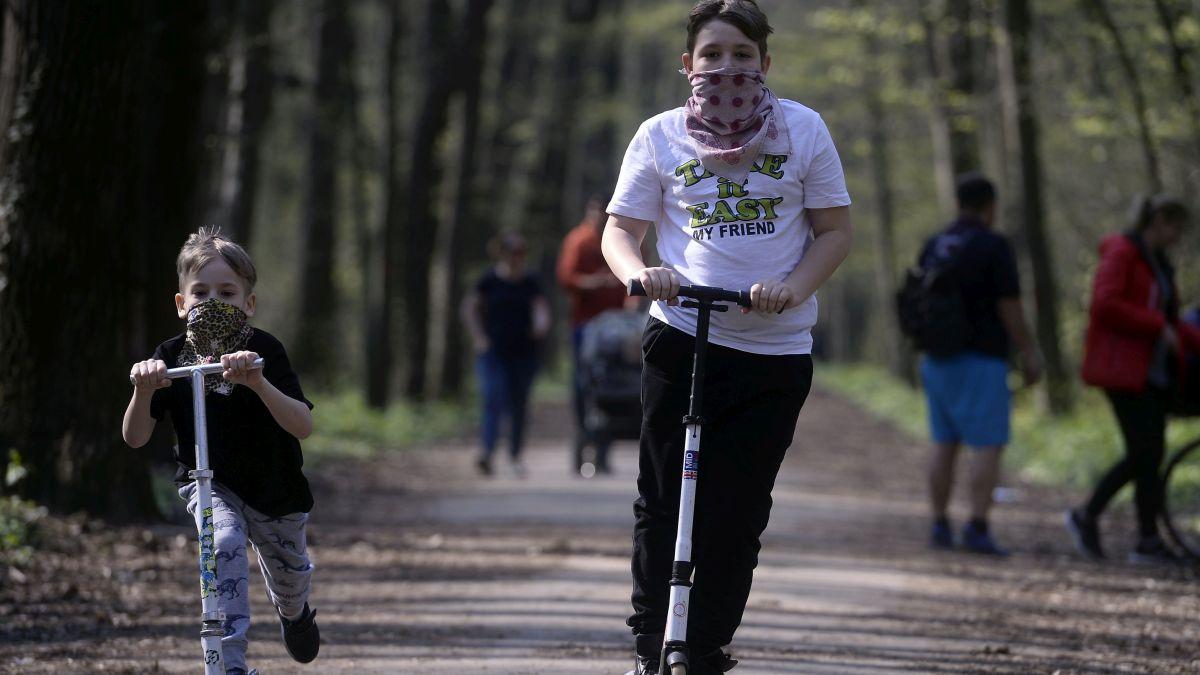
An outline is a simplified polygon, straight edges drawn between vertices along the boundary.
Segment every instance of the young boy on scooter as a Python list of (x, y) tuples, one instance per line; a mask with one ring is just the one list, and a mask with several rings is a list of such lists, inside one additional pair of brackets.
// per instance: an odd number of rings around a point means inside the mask
[[(300, 441), (312, 432), (311, 404), (305, 397), (282, 344), (268, 332), (247, 325), (256, 308), (254, 263), (244, 249), (212, 228), (202, 228), (187, 239), (176, 260), (180, 291), (175, 295), (176, 314), (187, 323), (185, 332), (159, 344), (150, 359), (134, 364), (130, 373), (135, 388), (123, 420), (122, 436), (131, 447), (142, 447), (149, 439), (157, 421), (170, 414), (177, 437), (175, 482), (191, 513), (197, 508), (196, 486), (187, 473), (195, 468), (192, 393), (187, 379), (167, 380), (167, 368), (219, 361), (225, 369), (221, 375), (209, 376), (205, 383), (210, 463), (213, 472), (212, 495), (220, 611), (225, 615), (222, 649), (227, 675), (248, 675), (245, 658), (250, 617), (248, 544), (255, 548), (270, 598), (277, 611), (287, 652), (298, 662), (307, 663), (316, 658), (320, 642), (315, 613), (307, 603), (313, 566), (306, 552), (306, 522), (314, 501), (302, 469)], [(259, 356), (265, 361), (262, 368), (251, 367)]]
[[(642, 423), (634, 534), (632, 616), (627, 620), (636, 635), (636, 675), (659, 672), (667, 615), (688, 616), (686, 641), (691, 655), (688, 675), (726, 672), (737, 662), (724, 653), (742, 619), (772, 502), (771, 492), (812, 380), (811, 329), (817, 320), (816, 291), (848, 254), (851, 240), (850, 204), (838, 155), (824, 122), (816, 112), (796, 102), (777, 98), (763, 83), (772, 61), (767, 53), (768, 19), (753, 0), (702, 0), (688, 13), (687, 50), (681, 58), (693, 94), (684, 105), (644, 121), (628, 147), (609, 211), (602, 247), (609, 266), (622, 281), (638, 281), (654, 302), (643, 340)], [(688, 607), (668, 607), (681, 491), (684, 435), (698, 314), (675, 301), (682, 284), (750, 290), (753, 309), (713, 314), (703, 391), (705, 428), (696, 489), (691, 557), (696, 569)], [(661, 266), (647, 267), (638, 247), (650, 227), (655, 228)]]

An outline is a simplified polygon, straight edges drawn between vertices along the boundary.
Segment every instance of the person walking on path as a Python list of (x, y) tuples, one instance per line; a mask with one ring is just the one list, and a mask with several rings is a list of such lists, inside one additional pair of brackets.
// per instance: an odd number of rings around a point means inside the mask
[(583, 386), (581, 373), (580, 352), (584, 327), (590, 320), (605, 311), (622, 308), (626, 302), (626, 290), (610, 269), (602, 254), (601, 238), (606, 218), (603, 202), (599, 196), (593, 196), (588, 202), (583, 220), (567, 234), (562, 244), (557, 267), (558, 282), (570, 298), (571, 312), (573, 367), (573, 404), (576, 420), (575, 457), (581, 457), (583, 449), (589, 444), (595, 447), (594, 465), (597, 473), (609, 473), (607, 460), (609, 439), (603, 437), (589, 438), (585, 430)]
[(1139, 541), (1129, 556), (1132, 562), (1152, 563), (1176, 559), (1159, 534), (1157, 518), (1163, 502), (1160, 469), (1165, 449), (1165, 430), (1174, 392), (1181, 383), (1188, 354), (1200, 354), (1200, 329), (1179, 319), (1179, 297), (1173, 268), (1165, 252), (1179, 242), (1190, 214), (1178, 199), (1163, 195), (1138, 201), (1131, 230), (1105, 237), (1100, 244), (1100, 263), (1095, 273), (1082, 372), (1084, 382), (1103, 389), (1112, 406), (1124, 440), (1126, 456), (1107, 471), (1085, 503), (1066, 512), (1066, 526), (1079, 552), (1092, 559), (1105, 558), (1097, 522), (1114, 495), (1127, 483), (1134, 482)]
[[(315, 615), (308, 603), (313, 567), (306, 548), (306, 525), (314, 500), (303, 472), (300, 442), (312, 432), (311, 403), (305, 397), (282, 344), (265, 331), (247, 325), (258, 304), (253, 290), (257, 277), (253, 262), (244, 249), (212, 229), (203, 228), (189, 237), (176, 259), (180, 290), (174, 298), (179, 318), (187, 321), (186, 332), (159, 344), (150, 359), (132, 365), (134, 392), (123, 420), (122, 437), (134, 448), (147, 444), (157, 421), (170, 414), (177, 436), (175, 484), (194, 516), (198, 501), (195, 482), (188, 475), (195, 467), (195, 433), (191, 385), (187, 379), (167, 380), (167, 369), (219, 361), (226, 369), (222, 375), (207, 376), (205, 383), (210, 461), (213, 474), (212, 516), (220, 611), (224, 614), (224, 635), (220, 641), (228, 675), (247, 675), (246, 658), (250, 620), (248, 544), (255, 549), (268, 594), (278, 616), (286, 649), (293, 659), (304, 664), (316, 659), (321, 641)], [(259, 356), (265, 360), (261, 370), (251, 366)]]
[(482, 392), (483, 412), (481, 432), (482, 450), (476, 464), (482, 475), (492, 475), (492, 462), (503, 419), (508, 418), (511, 466), (516, 475), (523, 476), (525, 471), (521, 458), (529, 394), (538, 366), (537, 343), (547, 335), (550, 325), (549, 306), (537, 276), (525, 270), (526, 242), (518, 232), (510, 231), (499, 234), (489, 244), (489, 250), (496, 263), (486, 271), (463, 301), (461, 312), (477, 353), (477, 371)]
[(935, 549), (952, 549), (955, 542), (948, 514), (957, 457), (963, 444), (972, 450), (969, 471), (970, 517), (962, 532), (961, 547), (970, 552), (1007, 556), (991, 534), (988, 519), (1000, 473), (1000, 456), (1010, 437), (1011, 396), (1007, 383), (1007, 361), (1012, 343), (1020, 352), (1026, 385), (1032, 385), (1040, 378), (1041, 360), (1024, 319), (1016, 261), (1007, 239), (992, 230), (996, 206), (995, 189), (989, 180), (978, 174), (966, 174), (958, 180), (956, 194), (960, 214), (944, 230), (927, 241), (918, 260), (923, 269), (944, 268), (962, 300), (961, 310), (966, 328), (961, 348), (947, 354), (927, 354), (921, 364), (922, 383), (926, 394), (933, 449), (928, 476), (933, 521), (930, 542)]
[[(812, 381), (811, 330), (818, 316), (815, 293), (847, 256), (851, 245), (850, 205), (840, 160), (826, 125), (818, 113), (796, 102), (780, 99), (763, 85), (772, 60), (767, 53), (768, 19), (753, 0), (702, 0), (689, 12), (683, 67), (693, 93), (683, 106), (652, 117), (639, 127), (625, 154), (603, 238), (604, 257), (621, 281), (639, 280), (653, 302), (643, 338), (642, 420), (633, 541), (633, 613), (627, 621), (636, 636), (635, 674), (657, 673), (666, 622), (682, 476), (684, 420), (688, 404), (697, 315), (675, 300), (681, 283), (750, 290), (753, 309), (713, 314), (704, 388), (704, 469), (697, 480), (692, 559), (696, 565), (687, 633), (693, 675), (725, 672), (736, 663), (725, 651), (742, 619), (771, 506), (771, 492)], [(655, 228), (660, 266), (647, 267), (639, 246), (650, 227)]]

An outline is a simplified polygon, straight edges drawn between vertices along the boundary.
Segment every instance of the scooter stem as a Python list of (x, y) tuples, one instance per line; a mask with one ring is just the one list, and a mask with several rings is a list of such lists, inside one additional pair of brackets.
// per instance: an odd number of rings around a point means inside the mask
[(701, 432), (704, 421), (701, 415), (709, 329), (711, 311), (727, 311), (726, 305), (715, 305), (709, 300), (685, 300), (681, 305), (698, 309), (689, 409), (683, 421), (685, 426), (684, 450), (677, 534), (670, 586), (670, 600), (660, 664), (660, 675), (669, 675), (671, 665), (679, 662), (688, 663), (689, 655), (686, 639), (694, 565), (692, 561), (692, 536), (696, 489), (698, 476)]

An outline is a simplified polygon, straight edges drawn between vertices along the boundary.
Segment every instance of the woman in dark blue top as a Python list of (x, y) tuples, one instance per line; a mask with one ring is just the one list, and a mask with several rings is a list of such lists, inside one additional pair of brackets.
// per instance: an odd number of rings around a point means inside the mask
[(518, 233), (509, 231), (499, 235), (489, 243), (489, 250), (496, 263), (482, 275), (464, 301), (462, 309), (463, 319), (472, 337), (477, 355), (477, 370), (483, 397), (482, 450), (477, 466), (485, 476), (492, 473), (492, 459), (499, 434), (501, 420), (507, 416), (510, 422), (510, 455), (514, 472), (519, 476), (525, 473), (520, 457), (529, 392), (537, 367), (537, 342), (546, 336), (549, 328), (549, 307), (538, 278), (525, 270), (526, 248), (524, 239)]

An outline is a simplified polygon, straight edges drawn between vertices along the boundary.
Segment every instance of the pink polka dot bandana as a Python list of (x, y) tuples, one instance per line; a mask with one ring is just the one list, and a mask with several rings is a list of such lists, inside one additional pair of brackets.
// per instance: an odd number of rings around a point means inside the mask
[(725, 68), (711, 71), (684, 73), (692, 84), (693, 94), (687, 101), (686, 131), (690, 142), (703, 166), (713, 173), (739, 183), (743, 183), (758, 156), (765, 152), (785, 155), (791, 152), (790, 139), (778, 100), (772, 92), (764, 86), (765, 78), (761, 71), (736, 68)]

